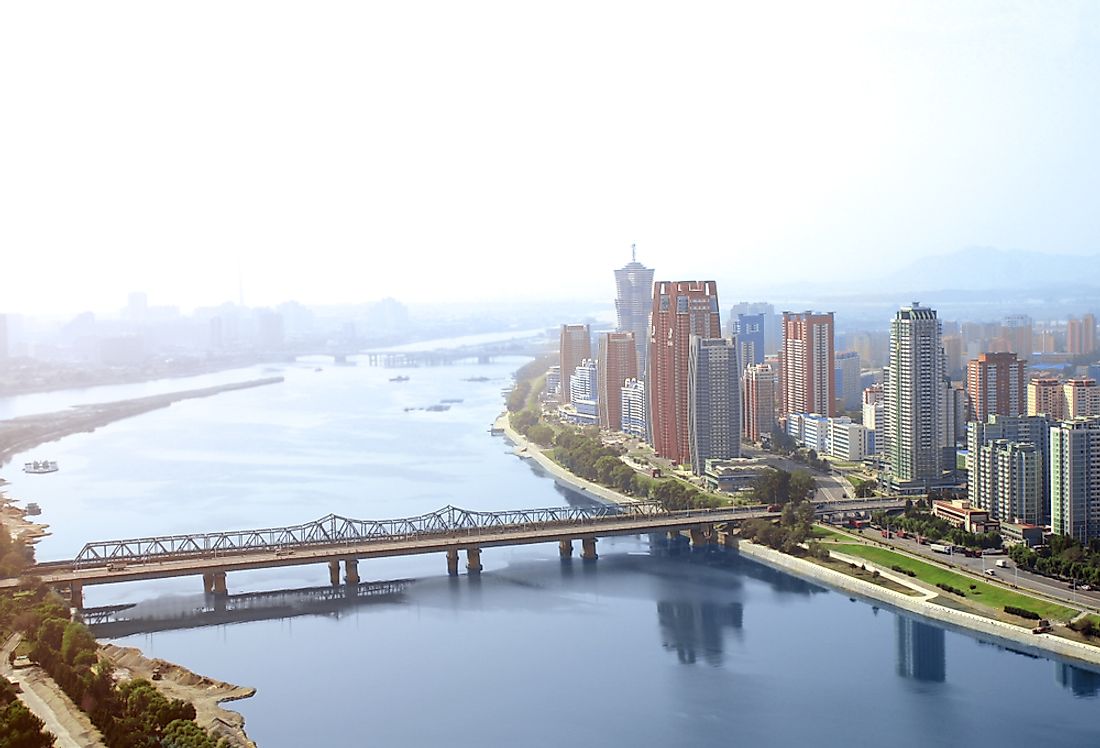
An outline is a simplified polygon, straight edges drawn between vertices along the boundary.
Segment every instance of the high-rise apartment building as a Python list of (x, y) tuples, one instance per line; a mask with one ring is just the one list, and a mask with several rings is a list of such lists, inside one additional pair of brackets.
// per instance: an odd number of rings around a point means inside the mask
[(864, 426), (873, 432), (874, 453), (880, 455), (886, 452), (885, 446), (888, 441), (887, 436), (885, 412), (885, 399), (884, 388), (882, 384), (875, 384), (864, 389), (862, 399), (862, 421)]
[(985, 422), (990, 414), (1017, 415), (1026, 411), (1026, 386), (1027, 362), (1018, 359), (1016, 353), (983, 353), (967, 364), (967, 392), (970, 404), (971, 419)]
[(595, 425), (599, 424), (598, 363), (593, 359), (584, 359), (575, 369), (570, 378), (570, 406), (563, 406), (561, 413), (568, 419), (582, 425)]
[(631, 248), (632, 261), (622, 268), (614, 271), (617, 295), (616, 297), (617, 333), (633, 332), (636, 345), (636, 369), (639, 376), (644, 375), (648, 352), (645, 343), (648, 339), (652, 298), (654, 270), (646, 267), (637, 261), (634, 244)]
[(1100, 536), (1100, 469), (1100, 417), (1092, 416), (1062, 422), (1052, 427), (1050, 434), (1051, 528), (1054, 533), (1072, 537), (1084, 544)]
[(715, 281), (659, 281), (654, 284), (646, 383), (650, 406), (648, 412), (653, 445), (658, 455), (679, 464), (690, 462), (688, 427), (688, 396), (690, 337), (721, 338), (719, 306)]
[(621, 390), (621, 406), (622, 432), (643, 439), (647, 437), (647, 401), (644, 382), (636, 379), (632, 379), (625, 381)]
[(783, 342), (780, 355), (781, 397), (781, 413), (816, 413), (828, 416), (835, 415), (834, 329), (832, 313), (816, 314), (811, 312), (793, 313), (784, 311), (782, 324)]
[(1063, 386), (1063, 396), (1064, 410), (1063, 417), (1067, 420), (1084, 416), (1100, 415), (1100, 388), (1095, 380), (1090, 378), (1074, 378), (1065, 382)]
[(837, 400), (844, 409), (849, 411), (859, 409), (861, 405), (861, 395), (863, 388), (861, 384), (861, 361), (858, 353), (853, 351), (835, 354), (835, 383)]
[(741, 409), (740, 365), (738, 361), (736, 342), (733, 338), (706, 338), (691, 335), (689, 346), (689, 401), (688, 416), (689, 448), (693, 470), (696, 475), (703, 475), (707, 459), (731, 459), (740, 457)]
[(912, 306), (900, 308), (891, 324), (890, 361), (888, 385), (886, 389), (890, 479), (896, 491), (919, 491), (941, 482), (944, 467), (943, 449), (946, 445), (947, 425), (946, 401), (947, 391), (939, 322), (935, 311), (914, 302)]
[(1067, 321), (1066, 342), (1066, 352), (1072, 355), (1088, 355), (1094, 353), (1097, 348), (1096, 319), (1092, 314), (1086, 314), (1079, 320), (1071, 318)]
[(1045, 414), (1056, 420), (1063, 420), (1065, 413), (1065, 398), (1064, 389), (1061, 381), (1054, 378), (1037, 378), (1029, 381), (1027, 385), (1027, 415)]
[(769, 362), (745, 367), (743, 389), (743, 406), (742, 410), (743, 432), (745, 439), (758, 443), (764, 435), (770, 437), (776, 426), (776, 398), (778, 386), (778, 372)]
[(763, 363), (765, 358), (765, 315), (761, 313), (752, 315), (740, 314), (735, 317), (732, 333), (736, 336), (740, 363), (745, 367)]
[[(731, 309), (729, 319), (729, 327), (737, 335), (738, 318), (742, 316), (762, 316), (763, 337), (764, 343), (763, 351), (765, 356), (774, 354), (778, 351), (781, 344), (780, 322), (771, 303), (763, 302), (737, 302)], [(743, 359), (742, 365), (747, 366), (749, 362)]]
[(1022, 357), (1030, 355), (1033, 351), (1033, 322), (1029, 316), (1020, 314), (1006, 316), (1003, 324), (1002, 335), (1008, 342), (1008, 350)]
[(945, 366), (947, 373), (950, 378), (958, 378), (962, 368), (963, 342), (961, 336), (957, 335), (943, 335), (942, 342), (945, 354)]
[(968, 424), (966, 457), (968, 497), (974, 507), (988, 511), (992, 518), (1007, 522), (1035, 524), (1045, 524), (1049, 518), (1049, 437), (1052, 420), (1047, 416), (993, 415), (986, 422), (972, 421)]
[(586, 360), (592, 358), (590, 331), (588, 324), (578, 324), (572, 325), (562, 324), (560, 332), (560, 369), (562, 378), (561, 397), (563, 403), (571, 402), (570, 378), (577, 366)]
[(633, 332), (602, 333), (599, 338), (598, 368), (599, 412), (600, 428), (617, 431), (622, 429), (621, 392), (625, 382), (629, 379), (638, 379), (638, 362), (636, 351), (635, 337)]

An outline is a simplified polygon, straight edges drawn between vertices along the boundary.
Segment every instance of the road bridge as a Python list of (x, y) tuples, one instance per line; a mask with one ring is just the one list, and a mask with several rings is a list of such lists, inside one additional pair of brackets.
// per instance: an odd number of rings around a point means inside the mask
[[(205, 593), (228, 595), (227, 574), (234, 571), (323, 563), (328, 565), (332, 585), (344, 583), (360, 585), (359, 561), (372, 558), (432, 553), (445, 553), (448, 573), (459, 574), (460, 553), (466, 556), (466, 571), (474, 575), (482, 570), (481, 555), (483, 548), (556, 542), (563, 558), (572, 557), (575, 542), (580, 542), (582, 560), (597, 560), (596, 544), (600, 537), (661, 532), (689, 534), (693, 545), (727, 542), (731, 526), (750, 519), (779, 517), (760, 505), (665, 512), (657, 502), (642, 501), (612, 506), (556, 507), (479, 513), (450, 506), (418, 517), (384, 520), (359, 520), (332, 514), (298, 526), (88, 542), (74, 559), (36, 564), (27, 573), (50, 585), (69, 588), (74, 607), (81, 608), (83, 586), (201, 574)], [(817, 514), (891, 508), (904, 504), (898, 499), (859, 499), (816, 504)], [(0, 588), (21, 586), (24, 580), (3, 580)]]

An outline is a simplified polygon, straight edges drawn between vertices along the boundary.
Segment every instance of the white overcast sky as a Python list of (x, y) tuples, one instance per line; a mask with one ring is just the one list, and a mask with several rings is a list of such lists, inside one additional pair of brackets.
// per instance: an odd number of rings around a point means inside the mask
[(508, 298), (600, 298), (612, 295), (611, 270), (627, 261), (631, 242), (662, 279), (716, 277), (727, 283), (842, 278), (852, 292), (868, 277), (914, 257), (983, 245), (1077, 254), (1100, 252), (1100, 2), (747, 2), (743, 3), (457, 2), (79, 2), (6, 2), (0, 11), (0, 312), (117, 310), (130, 290), (146, 290), (152, 303), (187, 307), (236, 299), (239, 264), (248, 304), (358, 302), (391, 295), (406, 301)]

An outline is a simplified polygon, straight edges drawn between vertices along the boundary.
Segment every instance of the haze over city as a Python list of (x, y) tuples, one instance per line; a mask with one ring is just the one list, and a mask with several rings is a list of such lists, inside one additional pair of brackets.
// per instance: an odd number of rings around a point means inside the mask
[(1, 122), (0, 233), (5, 259), (3, 311), (25, 313), (117, 310), (128, 291), (145, 290), (156, 302), (190, 308), (244, 297), (249, 304), (354, 302), (391, 296), (410, 302), (503, 298), (606, 299), (607, 279), (585, 268), (620, 264), (635, 241), (646, 264), (681, 277), (716, 277), (730, 294), (808, 282), (859, 292), (915, 260), (977, 246), (1079, 255), (1100, 252), (1093, 182), (1100, 165), (1094, 134), (1100, 130), (1100, 7), (1093, 3), (788, 3), (627, 7), (582, 3), (526, 8), (507, 3), (406, 5), (199, 3), (176, 7), (133, 3), (7, 4), (0, 13), (0, 62), (7, 115)]

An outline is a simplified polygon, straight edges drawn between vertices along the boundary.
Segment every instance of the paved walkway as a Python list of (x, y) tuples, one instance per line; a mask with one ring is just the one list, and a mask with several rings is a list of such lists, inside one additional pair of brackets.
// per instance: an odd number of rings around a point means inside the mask
[(18, 683), (22, 690), (20, 698), (29, 709), (44, 722), (46, 730), (56, 737), (55, 748), (104, 748), (101, 734), (85, 713), (81, 711), (43, 670), (36, 666), (25, 668), (12, 668), (9, 662), (9, 655), (19, 644), (21, 637), (18, 633), (11, 635), (0, 651), (0, 674), (13, 683)]

